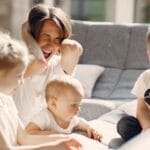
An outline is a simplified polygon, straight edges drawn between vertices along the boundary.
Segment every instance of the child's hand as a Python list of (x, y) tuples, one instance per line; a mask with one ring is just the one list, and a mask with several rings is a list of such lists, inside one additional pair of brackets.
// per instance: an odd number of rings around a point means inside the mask
[(102, 135), (101, 135), (94, 129), (90, 127), (88, 127), (87, 130), (88, 137), (92, 138), (96, 140), (101, 141), (102, 137)]

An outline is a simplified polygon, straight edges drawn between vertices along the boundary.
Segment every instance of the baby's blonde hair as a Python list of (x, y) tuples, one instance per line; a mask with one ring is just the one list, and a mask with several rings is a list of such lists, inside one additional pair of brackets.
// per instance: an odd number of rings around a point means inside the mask
[(79, 95), (80, 97), (81, 95), (81, 100), (84, 96), (84, 91), (82, 86), (80, 82), (76, 79), (68, 75), (63, 75), (59, 76), (56, 76), (48, 83), (46, 87), (45, 92), (46, 101), (48, 102), (50, 98), (55, 97), (56, 99), (59, 95), (60, 96), (64, 95), (66, 90), (72, 90), (74, 93)]
[(10, 69), (11, 69), (17, 65), (17, 64), (22, 63), (26, 65), (27, 65), (29, 58), (28, 51), (25, 45), (22, 43), (18, 41), (11, 38), (10, 37), (8, 34), (0, 32), (0, 70), (4, 70), (6, 71)]

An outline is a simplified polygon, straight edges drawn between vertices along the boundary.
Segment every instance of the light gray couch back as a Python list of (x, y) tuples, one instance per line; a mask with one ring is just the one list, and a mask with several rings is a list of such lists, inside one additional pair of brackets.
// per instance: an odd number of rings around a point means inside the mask
[(80, 42), (84, 48), (84, 52), (80, 59), (79, 63), (86, 64), (92, 64), (101, 65), (105, 67), (106, 69), (103, 75), (98, 79), (93, 92), (93, 97), (107, 99), (131, 99), (136, 98), (130, 94), (130, 90), (131, 90), (137, 78), (141, 72), (149, 67), (146, 54), (146, 44), (145, 40), (147, 32), (148, 25), (140, 24), (123, 24), (125, 25), (120, 24), (108, 23), (95, 22), (77, 21), (73, 21), (73, 34), (72, 38)]

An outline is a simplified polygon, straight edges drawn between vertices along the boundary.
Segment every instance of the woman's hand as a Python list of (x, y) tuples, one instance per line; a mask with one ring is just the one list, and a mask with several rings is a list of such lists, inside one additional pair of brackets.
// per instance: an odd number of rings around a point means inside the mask
[(24, 75), (25, 79), (27, 77), (31, 77), (32, 76), (40, 73), (45, 70), (46, 66), (47, 68), (47, 64), (46, 60), (41, 60), (33, 58), (32, 58), (30, 62), (27, 67), (26, 71)]
[(72, 138), (71, 139), (66, 141), (62, 142), (62, 146), (61, 147), (60, 146), (61, 150), (64, 148), (64, 150), (83, 150), (82, 147), (82, 146), (76, 139)]
[(62, 67), (65, 73), (70, 74), (72, 74), (73, 70), (74, 70), (75, 66), (78, 62), (79, 58), (82, 53), (83, 49), (81, 45), (81, 44), (74, 40), (66, 39), (62, 42), (62, 43), (60, 51), (61, 55), (62, 55), (61, 62)]

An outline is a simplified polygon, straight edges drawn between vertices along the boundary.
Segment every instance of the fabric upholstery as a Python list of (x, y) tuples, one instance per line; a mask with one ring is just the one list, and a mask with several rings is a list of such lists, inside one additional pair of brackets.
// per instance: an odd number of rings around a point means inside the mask
[(97, 25), (91, 25), (88, 30), (87, 34), (85, 50), (83, 56), (83, 63), (96, 64), (109, 67), (119, 68), (123, 68), (124, 66), (126, 56), (128, 48), (129, 36), (130, 31), (128, 27), (124, 27), (121, 25), (116, 25), (116, 26), (108, 24), (103, 25), (99, 24), (95, 24)]
[(138, 25), (131, 26), (131, 33), (129, 47), (126, 61), (125, 68), (130, 69), (146, 69), (150, 66), (149, 65), (146, 52), (146, 39), (147, 29), (147, 25), (142, 25), (138, 24)]

